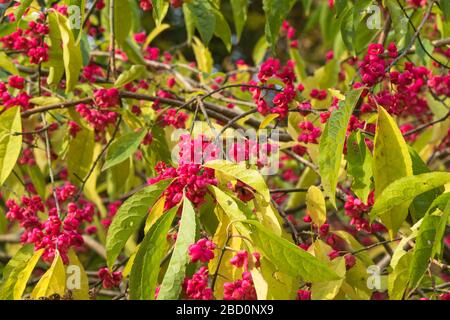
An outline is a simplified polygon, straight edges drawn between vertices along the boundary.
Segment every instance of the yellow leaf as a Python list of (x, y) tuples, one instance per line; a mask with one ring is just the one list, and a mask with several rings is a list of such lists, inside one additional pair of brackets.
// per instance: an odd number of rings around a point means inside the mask
[(13, 107), (3, 112), (0, 116), (0, 185), (1, 187), (12, 171), (20, 154), (22, 142), (22, 135), (13, 135), (13, 133), (22, 131), (22, 125), (21, 120), (20, 107)]
[(57, 250), (53, 261), (51, 266), (47, 271), (41, 278), (34, 289), (31, 294), (31, 299), (37, 299), (43, 297), (49, 297), (52, 295), (57, 294), (62, 297), (65, 294), (66, 280), (65, 268), (59, 253)]
[[(268, 260), (262, 257), (260, 263), (260, 270), (253, 268), (251, 271), (257, 294), (259, 300), (294, 300), (297, 292), (299, 280), (293, 277), (279, 271), (277, 267)], [(261, 274), (263, 278), (261, 280)]]
[(19, 73), (15, 65), (7, 55), (5, 52), (0, 52), (0, 67), (5, 70), (12, 74), (18, 75)]
[(72, 297), (76, 300), (90, 300), (89, 291), (89, 286), (88, 277), (85, 270), (83, 266), (79, 260), (75, 252), (71, 248), (68, 253), (69, 259), (69, 264), (66, 269), (67, 275), (67, 287), (72, 293)]
[(166, 197), (162, 195), (162, 197), (157, 200), (157, 201), (150, 210), (149, 214), (146, 221), (144, 230), (145, 234), (157, 220), (163, 215)]
[(169, 26), (171, 25), (163, 23), (153, 29), (147, 37), (145, 42), (143, 46), (143, 49), (146, 50), (147, 48), (154, 39), (161, 33), (167, 29), (171, 27)]
[(306, 197), (307, 210), (313, 222), (319, 227), (326, 222), (327, 217), (326, 214), (326, 209), (325, 200), (321, 190), (315, 186), (311, 186), (308, 190)]
[(13, 299), (16, 300), (20, 300), (22, 297), (24, 291), (25, 291), (27, 284), (32, 272), (33, 271), (41, 256), (44, 251), (44, 249), (39, 249), (41, 250), (36, 251), (29, 261), (28, 261), (27, 265), (18, 275), (16, 283), (14, 287), (13, 294)]
[[(295, 187), (298, 188), (307, 188), (312, 185), (317, 181), (318, 177), (317, 173), (309, 167), (306, 167), (301, 175), (299, 180)], [(302, 192), (295, 192), (297, 193), (293, 193), (289, 199), (288, 203), (286, 208), (289, 209), (295, 208), (305, 203), (306, 195), (306, 193)]]
[[(373, 162), (373, 169), (375, 188), (375, 200), (389, 184), (402, 177), (413, 175), (412, 166), (412, 162), (408, 151), (408, 147), (400, 131), (393, 118), (387, 112), (383, 107), (378, 107), (378, 115), (377, 126), (374, 143)], [(408, 210), (409, 204), (402, 204), (382, 214), (380, 218), (389, 230), (392, 239), (396, 233), (408, 214)]]
[(212, 71), (213, 65), (213, 61), (212, 56), (210, 52), (207, 47), (205, 47), (201, 41), (197, 38), (194, 38), (194, 42), (192, 45), (195, 57), (197, 62), (198, 68), (202, 72), (210, 74)]
[(248, 185), (254, 189), (263, 196), (264, 200), (268, 203), (271, 199), (269, 190), (265, 181), (262, 175), (256, 170), (247, 168), (244, 163), (234, 163), (229, 161), (219, 160), (214, 160), (206, 163), (204, 166), (219, 171), (225, 175), (230, 176), (243, 182)]
[[(226, 246), (236, 251), (240, 251), (242, 244), (242, 239), (238, 237), (232, 237), (228, 238), (229, 235), (234, 235), (238, 234), (235, 226), (230, 225), (231, 221), (221, 207), (217, 206), (215, 212), (219, 222), (216, 232), (213, 238), (213, 242), (217, 245), (214, 258), (209, 262), (208, 267), (209, 271), (212, 275), (217, 272), (221, 275), (217, 277), (214, 290), (216, 299), (223, 299), (223, 284), (226, 282), (231, 282), (240, 277), (242, 270), (240, 270), (229, 263), (230, 259), (234, 256), (234, 251), (229, 250), (225, 250), (222, 257), (222, 248)], [(220, 260), (220, 268), (217, 270), (219, 263)]]
[(259, 129), (263, 129), (267, 127), (272, 121), (279, 117), (279, 114), (269, 114), (264, 118), (259, 127)]
[(341, 279), (337, 280), (322, 282), (317, 282), (312, 284), (311, 289), (311, 296), (312, 300), (330, 300), (334, 299), (339, 292), (345, 276), (346, 274), (346, 270), (345, 261), (344, 257), (339, 257), (334, 259), (330, 261), (328, 254), (332, 251), (332, 248), (324, 242), (320, 240), (316, 240), (312, 245), (308, 251), (310, 251), (315, 254), (313, 255), (321, 261), (327, 264)]

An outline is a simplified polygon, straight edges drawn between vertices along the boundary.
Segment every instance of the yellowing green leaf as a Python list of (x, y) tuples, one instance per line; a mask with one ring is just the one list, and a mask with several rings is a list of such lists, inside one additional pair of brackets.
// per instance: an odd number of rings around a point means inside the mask
[(259, 129), (264, 129), (268, 126), (269, 126), (271, 122), (279, 117), (279, 114), (273, 113), (266, 116), (261, 123), (259, 127)]
[(335, 271), (312, 255), (306, 252), (287, 240), (282, 238), (268, 230), (258, 222), (252, 220), (248, 220), (244, 223), (250, 225), (252, 232), (251, 237), (256, 248), (261, 252), (263, 256), (267, 258), (278, 267), (280, 271), (294, 277), (299, 277), (306, 282), (317, 282), (339, 280), (340, 278)]
[(66, 17), (59, 13), (55, 11), (50, 11), (48, 15), (55, 15), (57, 20), (59, 29), (61, 36), (62, 42), (63, 56), (66, 80), (66, 92), (73, 91), (78, 82), (78, 80), (83, 64), (80, 46), (75, 44), (75, 40), (72, 32), (70, 26), (69, 22)]
[(89, 284), (88, 277), (82, 263), (79, 261), (78, 257), (74, 251), (71, 248), (68, 253), (69, 260), (69, 264), (66, 268), (67, 278), (67, 289), (71, 291), (72, 297), (76, 300), (90, 300), (89, 289)]
[(361, 135), (360, 132), (352, 132), (347, 141), (347, 153), (346, 157), (347, 163), (348, 173), (352, 178), (352, 191), (366, 204), (371, 188), (372, 168), (372, 156)]
[(114, 87), (118, 88), (122, 87), (131, 82), (135, 80), (139, 80), (143, 78), (145, 78), (146, 71), (146, 67), (143, 65), (133, 65), (129, 70), (125, 71), (122, 73), (120, 75), (117, 79), (114, 84)]
[[(400, 131), (393, 118), (389, 115), (385, 109), (378, 107), (378, 115), (377, 126), (374, 143), (373, 160), (373, 171), (375, 187), (375, 199), (377, 200), (387, 186), (396, 180), (413, 174), (411, 160), (406, 143)], [(395, 234), (407, 215), (408, 211), (409, 203), (406, 203), (386, 212), (380, 217), (381, 220), (390, 231), (391, 237)]]
[(66, 277), (65, 268), (59, 253), (57, 250), (53, 261), (51, 266), (41, 278), (33, 290), (31, 294), (31, 298), (36, 299), (43, 297), (48, 297), (52, 295), (57, 294), (62, 297), (65, 293), (66, 281)]
[(319, 227), (326, 222), (327, 217), (326, 214), (326, 209), (325, 200), (323, 196), (322, 192), (319, 188), (315, 186), (311, 186), (308, 190), (306, 197), (307, 210), (313, 222)]
[(20, 154), (22, 142), (22, 135), (14, 135), (15, 132), (22, 132), (22, 124), (21, 120), (20, 107), (13, 107), (3, 112), (0, 116), (0, 186), (2, 186), (12, 171)]
[(18, 75), (19, 73), (16, 66), (15, 65), (10, 59), (5, 52), (0, 52), (0, 68), (1, 68), (12, 74)]
[[(384, 216), (386, 212), (388, 212), (401, 205), (408, 207), (411, 202), (416, 196), (440, 186), (444, 185), (450, 182), (450, 173), (446, 172), (432, 172), (400, 178), (386, 187), (376, 200), (374, 205), (370, 214), (372, 219), (378, 215)], [(397, 220), (401, 223), (405, 217), (401, 220)]]
[(221, 160), (213, 160), (205, 164), (205, 167), (211, 168), (224, 174), (232, 177), (243, 182), (251, 187), (261, 194), (266, 202), (270, 202), (270, 193), (265, 181), (262, 175), (258, 171), (251, 169), (246, 168), (245, 164), (240, 163), (238, 164), (227, 161)]
[(318, 163), (321, 180), (325, 195), (330, 197), (330, 201), (336, 208), (335, 197), (335, 192), (338, 180), (338, 176), (341, 165), (343, 151), (349, 119), (359, 99), (363, 89), (359, 89), (348, 92), (345, 101), (341, 102), (339, 107), (337, 110), (333, 111), (320, 138)]
[(197, 38), (194, 38), (194, 42), (192, 46), (199, 70), (203, 72), (208, 74), (212, 72), (213, 63), (213, 59), (211, 54), (207, 47), (203, 45), (201, 41)]
[(183, 281), (185, 277), (186, 267), (190, 260), (188, 253), (189, 246), (195, 242), (196, 228), (196, 217), (194, 209), (190, 201), (184, 196), (182, 214), (179, 229), (170, 262), (160, 287), (160, 290), (158, 294), (158, 300), (175, 300), (179, 297), (182, 287)]
[(160, 24), (160, 25), (155, 27), (149, 34), (146, 39), (145, 44), (144, 42), (143, 48), (146, 49), (155, 38), (164, 31), (171, 27), (169, 26), (171, 25), (163, 23), (165, 24)]
[(32, 272), (33, 271), (41, 256), (44, 251), (44, 249), (39, 249), (41, 250), (36, 251), (30, 259), (27, 264), (25, 268), (19, 273), (17, 277), (17, 281), (15, 284), (13, 292), (13, 296), (14, 300), (20, 300), (22, 297), (24, 291), (25, 291), (27, 284)]
[(70, 180), (76, 183), (80, 183), (80, 179), (84, 179), (91, 167), (93, 162), (94, 150), (95, 143), (94, 138), (94, 134), (93, 130), (81, 127), (81, 129), (77, 134), (75, 138), (70, 141), (67, 159), (67, 164)]
[(3, 281), (0, 287), (0, 300), (12, 300), (14, 297), (14, 288), (16, 285), (17, 280), (22, 271), (27, 267), (29, 260), (33, 257), (34, 251), (34, 245), (28, 244), (19, 249), (14, 256), (10, 259), (6, 265), (3, 270)]
[(238, 237), (232, 237), (228, 239), (228, 236), (232, 234), (239, 234), (235, 224), (231, 224), (230, 216), (219, 206), (215, 210), (215, 212), (219, 221), (219, 224), (213, 237), (213, 241), (217, 247), (214, 258), (209, 262), (208, 266), (210, 274), (215, 274), (216, 272), (221, 275), (217, 279), (213, 289), (215, 294), (216, 299), (223, 299), (223, 283), (232, 281), (240, 277), (239, 270), (232, 265), (224, 262), (229, 261), (234, 256), (234, 252), (230, 250), (226, 250), (223, 252), (222, 261), (219, 266), (220, 257), (222, 254), (222, 249), (226, 246), (234, 250), (239, 251), (242, 246), (242, 239)]

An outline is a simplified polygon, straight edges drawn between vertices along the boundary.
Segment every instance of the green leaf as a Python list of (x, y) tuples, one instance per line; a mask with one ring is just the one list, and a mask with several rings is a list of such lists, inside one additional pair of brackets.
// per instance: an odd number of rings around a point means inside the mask
[(233, 13), (233, 17), (236, 31), (238, 41), (241, 37), (241, 35), (247, 20), (248, 0), (230, 0)]
[[(425, 214), (430, 206), (437, 197), (444, 192), (445, 188), (443, 186), (431, 190), (419, 195), (415, 198), (410, 206), (410, 212), (413, 222), (420, 220)], [(416, 175), (423, 173), (431, 172), (427, 165), (423, 161), (420, 156), (413, 148), (409, 148), (409, 152), (411, 157), (412, 162), (413, 174)]]
[(227, 176), (230, 176), (245, 183), (254, 189), (260, 194), (261, 194), (266, 202), (270, 202), (270, 193), (266, 183), (262, 175), (258, 171), (251, 169), (246, 168), (245, 164), (239, 163), (235, 163), (227, 161), (221, 160), (212, 160), (214, 161), (207, 162), (204, 166), (218, 171)]
[(394, 35), (398, 48), (403, 48), (409, 43), (408, 28), (408, 19), (405, 15), (402, 9), (396, 0), (385, 0), (385, 4), (388, 10), (392, 20), (392, 24), (394, 31)]
[(153, 7), (152, 12), (155, 23), (157, 27), (160, 26), (163, 20), (167, 14), (169, 7), (169, 1), (165, 0), (152, 0), (152, 5)]
[(12, 74), (17, 75), (20, 73), (15, 65), (7, 55), (5, 52), (0, 52), (0, 68), (1, 68)]
[(119, 88), (124, 86), (132, 81), (144, 78), (146, 74), (146, 67), (143, 65), (133, 65), (130, 69), (120, 74), (120, 75), (117, 79), (114, 84), (114, 87)]
[(341, 102), (340, 107), (333, 111), (320, 138), (318, 163), (319, 165), (319, 170), (325, 195), (329, 196), (330, 201), (336, 208), (335, 195), (338, 179), (339, 169), (340, 169), (346, 133), (349, 120), (354, 108), (359, 100), (362, 90), (361, 88), (357, 90), (351, 91), (346, 95), (345, 101)]
[(94, 134), (93, 130), (88, 129), (82, 126), (81, 129), (77, 134), (75, 138), (70, 141), (67, 159), (67, 166), (70, 179), (74, 182), (79, 183), (80, 179), (84, 179), (90, 169), (93, 162), (95, 141), (94, 140)]
[(146, 130), (141, 131), (128, 133), (116, 139), (109, 147), (104, 166), (103, 167), (103, 171), (124, 161), (130, 157), (138, 149), (140, 144), (142, 140), (146, 134)]
[(80, 41), (82, 33), (81, 31), (83, 22), (85, 17), (86, 0), (65, 0), (64, 3), (68, 8), (68, 13), (69, 21), (73, 27), (71, 28), (75, 39), (77, 43)]
[(44, 251), (44, 249), (39, 249), (41, 250), (36, 251), (33, 255), (28, 261), (26, 267), (22, 270), (20, 272), (17, 276), (17, 280), (14, 287), (13, 294), (13, 299), (16, 300), (20, 300), (22, 297), (23, 293), (25, 290), (29, 279), (33, 270), (40, 259), (41, 256)]
[(2, 186), (13, 170), (21, 151), (22, 141), (22, 135), (13, 135), (17, 132), (22, 132), (22, 127), (20, 107), (14, 107), (6, 110), (0, 116), (0, 186)]
[(252, 57), (254, 64), (257, 65), (261, 63), (265, 56), (267, 49), (269, 46), (264, 36), (262, 36), (257, 42), (254, 48), (253, 47)]
[(392, 300), (401, 300), (407, 287), (409, 279), (409, 272), (412, 259), (412, 252), (407, 252), (402, 255), (399, 259), (392, 272), (388, 276), (388, 286), (389, 298)]
[[(409, 154), (407, 145), (395, 121), (384, 108), (379, 106), (376, 132), (374, 141), (373, 162), (373, 170), (375, 190), (375, 199), (377, 200), (386, 187), (396, 180), (413, 174), (412, 167), (412, 162)], [(385, 213), (379, 217), (389, 230), (392, 238), (408, 214), (409, 202), (394, 208), (390, 211)], [(376, 213), (373, 212), (372, 219), (375, 217)]]
[[(409, 176), (398, 179), (386, 187), (376, 200), (369, 216), (373, 219), (377, 216), (383, 216), (386, 212), (390, 212), (395, 208), (406, 204), (406, 208), (414, 198), (423, 193), (446, 184), (450, 182), (450, 173), (446, 172), (433, 172), (429, 173), (426, 173), (413, 176)], [(401, 221), (398, 220), (396, 224), (399, 226), (404, 220), (405, 216), (403, 216)]]
[(216, 29), (216, 17), (213, 11), (213, 7), (208, 1), (200, 0), (193, 0), (183, 4), (183, 10), (188, 11), (188, 16), (192, 19), (193, 25), (197, 28), (204, 43), (208, 44), (212, 37)]
[(314, 256), (320, 261), (326, 265), (338, 275), (340, 279), (332, 281), (328, 281), (313, 283), (311, 287), (311, 300), (331, 300), (335, 298), (339, 291), (345, 278), (346, 273), (345, 258), (343, 257), (338, 257), (330, 261), (328, 254), (332, 251), (332, 248), (322, 241), (321, 240), (317, 240), (312, 244), (312, 248), (314, 252)]
[(158, 300), (177, 300), (182, 289), (182, 285), (185, 275), (186, 267), (190, 260), (188, 253), (189, 246), (195, 242), (196, 226), (195, 211), (190, 201), (185, 196), (184, 198), (181, 219), (176, 241), (170, 262), (160, 288), (158, 295)]
[(227, 21), (219, 10), (214, 9), (213, 11), (216, 19), (216, 28), (214, 34), (214, 35), (218, 37), (222, 40), (226, 47), (229, 53), (231, 50), (231, 45), (232, 47), (231, 38), (231, 31)]
[(439, 210), (442, 211), (442, 216), (436, 229), (436, 234), (435, 239), (432, 250), (431, 256), (432, 258), (436, 257), (442, 259), (443, 252), (444, 246), (442, 239), (443, 239), (450, 214), (450, 193), (445, 194), (447, 195), (442, 195), (436, 199), (436, 204), (442, 204), (442, 210), (440, 207)]
[(33, 257), (34, 249), (34, 245), (28, 244), (19, 249), (14, 256), (10, 259), (6, 265), (3, 270), (3, 281), (0, 288), (0, 300), (9, 300), (13, 299), (14, 288), (16, 284), (19, 274), (27, 267), (29, 260)]
[(348, 173), (352, 178), (352, 190), (365, 204), (371, 189), (372, 167), (372, 157), (370, 151), (366, 145), (359, 131), (357, 132), (352, 132), (347, 141), (347, 152), (346, 159), (348, 163)]
[(16, 9), (15, 8), (14, 16), (17, 23), (18, 24), (22, 18), (25, 12), (31, 5), (33, 1), (34, 0), (22, 0)]
[(122, 45), (122, 47), (124, 51), (129, 59), (130, 62), (136, 64), (143, 64), (145, 63), (145, 59), (143, 57), (139, 47), (133, 42), (129, 39), (126, 39)]
[(315, 186), (311, 186), (308, 190), (306, 197), (307, 210), (314, 224), (315, 224), (319, 227), (326, 222), (327, 217), (326, 213), (326, 209), (325, 200), (323, 196), (322, 192), (319, 188)]
[(254, 244), (262, 254), (276, 265), (280, 271), (292, 276), (301, 278), (306, 282), (319, 282), (335, 280), (341, 279), (336, 273), (325, 264), (309, 253), (299, 248), (294, 244), (269, 231), (258, 222), (251, 220), (247, 220), (243, 222), (252, 226), (252, 239)]
[(171, 182), (171, 180), (164, 180), (152, 185), (151, 185), (136, 193), (124, 202), (118, 210), (109, 228), (106, 241), (107, 263), (109, 268), (111, 269), (120, 252), (129, 238), (140, 226), (146, 215), (155, 202), (161, 195)]
[(62, 260), (60, 256), (59, 251), (56, 251), (56, 254), (52, 263), (52, 264), (36, 285), (31, 294), (31, 299), (37, 299), (43, 297), (48, 297), (52, 295), (57, 294), (62, 297), (65, 293), (66, 281), (66, 277), (65, 268)]
[(74, 38), (73, 34), (71, 30), (69, 22), (66, 17), (59, 13), (55, 11), (50, 11), (48, 15), (55, 15), (58, 25), (61, 36), (63, 53), (63, 57), (66, 80), (66, 92), (70, 92), (74, 89), (78, 82), (79, 77), (83, 63), (80, 46), (80, 43), (76, 44)]
[(64, 74), (64, 63), (63, 50), (61, 50), (62, 44), (62, 39), (57, 17), (56, 13), (51, 13), (48, 15), (49, 37), (49, 61), (47, 62), (49, 66), (49, 74), (47, 80), (47, 84), (55, 88), (60, 82)]
[(263, 0), (263, 8), (265, 12), (266, 17), (266, 21), (265, 32), (267, 42), (273, 47), (275, 45), (278, 38), (283, 20), (285, 20), (288, 14), (291, 10), (297, 0)]
[(443, 13), (443, 15), (446, 21), (450, 21), (450, 2), (445, 0), (441, 0), (439, 4), (440, 4), (440, 7)]
[(30, 178), (34, 187), (35, 187), (36, 191), (41, 198), (46, 199), (46, 180), (39, 167), (40, 166), (32, 165), (26, 165), (25, 168), (26, 172)]
[(439, 223), (440, 217), (435, 215), (429, 215), (424, 217), (417, 236), (412, 258), (410, 265), (410, 276), (409, 287), (414, 288), (418, 283), (427, 269), (431, 255), (434, 239), (435, 241), (436, 229)]
[[(115, 39), (118, 45), (122, 47), (128, 36), (130, 32), (132, 27), (133, 17), (131, 6), (129, 0), (114, 0), (114, 25)], [(154, 5), (153, 12), (157, 10)]]
[(131, 270), (129, 283), (130, 295), (130, 299), (135, 300), (153, 300), (157, 284), (157, 280), (160, 269), (160, 264), (166, 251), (167, 243), (167, 234), (178, 209), (178, 207), (173, 207), (159, 219), (152, 226), (145, 236), (140, 245)]

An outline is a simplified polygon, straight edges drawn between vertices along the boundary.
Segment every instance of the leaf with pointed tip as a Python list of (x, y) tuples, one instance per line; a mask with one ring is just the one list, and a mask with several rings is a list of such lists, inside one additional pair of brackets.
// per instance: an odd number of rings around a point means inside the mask
[(177, 300), (182, 288), (182, 284), (185, 277), (186, 267), (190, 259), (188, 253), (189, 246), (195, 242), (196, 228), (196, 218), (194, 209), (190, 201), (185, 196), (184, 198), (181, 219), (177, 236), (172, 255), (158, 294), (158, 300)]
[(333, 206), (336, 207), (335, 195), (339, 171), (341, 164), (342, 157), (348, 124), (352, 113), (362, 93), (363, 89), (359, 89), (348, 92), (345, 101), (341, 102), (340, 107), (332, 112), (330, 117), (320, 138), (318, 163), (319, 165), (319, 170), (325, 195), (329, 197)]
[(149, 210), (167, 187), (168, 187), (172, 180), (164, 180), (152, 185), (151, 185), (136, 193), (123, 203), (114, 217), (108, 231), (106, 242), (107, 260), (108, 267), (111, 269), (117, 257), (129, 238), (140, 226)]
[(303, 281), (312, 283), (335, 280), (341, 279), (336, 273), (325, 264), (309, 253), (301, 249), (292, 243), (271, 232), (258, 222), (253, 220), (247, 220), (242, 224), (247, 224), (251, 226), (252, 232), (251, 237), (255, 245), (262, 254), (276, 265), (280, 271), (292, 276), (302, 278)]
[(157, 280), (160, 269), (160, 263), (163, 258), (167, 248), (167, 234), (178, 209), (178, 207), (173, 207), (154, 223), (145, 236), (139, 247), (134, 260), (130, 274), (129, 286), (130, 288), (130, 299), (135, 300), (153, 300), (157, 284)]

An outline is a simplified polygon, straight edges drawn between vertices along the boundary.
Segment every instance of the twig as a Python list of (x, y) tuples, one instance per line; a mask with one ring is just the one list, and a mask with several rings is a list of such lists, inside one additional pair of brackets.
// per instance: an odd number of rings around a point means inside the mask
[[(46, 147), (46, 154), (48, 163), (49, 171), (50, 178), (52, 186), (52, 191), (55, 202), (55, 204), (57, 211), (58, 216), (61, 220), (61, 211), (56, 191), (55, 179), (54, 178), (52, 166), (51, 161), (51, 151), (49, 138), (48, 133), (47, 131), (44, 131), (44, 135)], [(44, 126), (47, 126), (47, 122), (45, 118), (45, 114), (41, 114), (41, 116)]]

